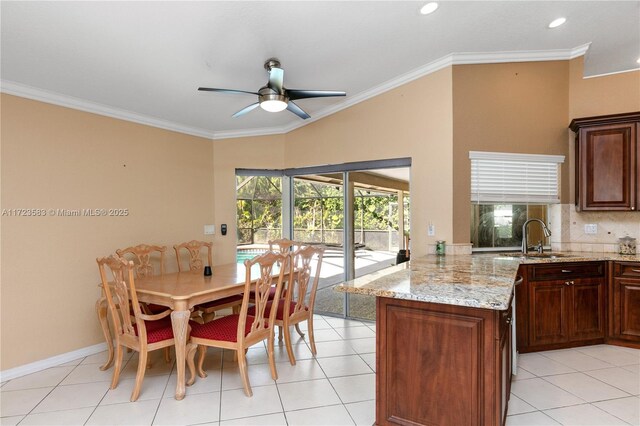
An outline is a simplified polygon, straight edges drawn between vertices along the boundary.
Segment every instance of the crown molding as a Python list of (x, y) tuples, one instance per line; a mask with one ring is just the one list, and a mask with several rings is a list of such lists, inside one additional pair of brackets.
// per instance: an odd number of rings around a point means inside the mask
[(620, 74), (624, 73), (635, 72), (640, 71), (640, 67), (635, 67), (637, 68), (633, 68), (625, 70), (611, 72), (607, 73), (597, 74), (586, 76), (583, 77), (583, 79), (589, 79), (594, 78), (603, 77)]
[(36, 88), (1, 79), (1, 92), (110, 117), (195, 136), (216, 140), (234, 138), (285, 134), (405, 84), (453, 65), (462, 65), (521, 62), (568, 60), (585, 55), (589, 48), (589, 43), (570, 49), (496, 52), (484, 52), (474, 53), (470, 52), (452, 53), (357, 94), (348, 97), (338, 103), (318, 111), (310, 119), (278, 127), (213, 132), (205, 129), (195, 128), (116, 108)]
[(0, 92), (25, 98), (69, 108), (136, 123), (185, 134), (209, 139), (213, 139), (214, 133), (207, 130), (191, 127), (141, 114), (77, 98), (22, 84), (7, 80), (0, 80)]

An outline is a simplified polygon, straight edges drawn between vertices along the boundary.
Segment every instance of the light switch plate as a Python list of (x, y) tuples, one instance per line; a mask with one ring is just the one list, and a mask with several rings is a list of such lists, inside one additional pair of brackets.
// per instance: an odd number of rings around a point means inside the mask
[(428, 226), (428, 236), (435, 236), (435, 227), (431, 222)]
[(204, 234), (207, 235), (214, 235), (215, 233), (215, 225), (204, 225)]
[(597, 224), (585, 224), (584, 226), (584, 230), (585, 234), (597, 234)]

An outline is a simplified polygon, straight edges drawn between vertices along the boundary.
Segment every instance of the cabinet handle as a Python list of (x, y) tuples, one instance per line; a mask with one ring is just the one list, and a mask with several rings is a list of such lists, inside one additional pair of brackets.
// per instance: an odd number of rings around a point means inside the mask
[(510, 324), (512, 320), (512, 317), (508, 317), (505, 322), (507, 323), (505, 324)]
[(570, 284), (570, 281), (566, 281), (565, 284), (567, 286), (571, 285)]
[(571, 273), (574, 271), (570, 270), (562, 269), (561, 272), (564, 273)]
[(631, 269), (632, 272), (640, 273), (640, 270), (638, 269)]

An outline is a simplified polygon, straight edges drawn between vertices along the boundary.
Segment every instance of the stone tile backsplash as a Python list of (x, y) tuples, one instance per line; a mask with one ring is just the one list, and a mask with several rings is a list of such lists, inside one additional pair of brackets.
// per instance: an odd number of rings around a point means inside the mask
[[(640, 239), (640, 212), (577, 212), (573, 204), (556, 204), (549, 207), (548, 214), (550, 227), (552, 232), (551, 241), (552, 250), (563, 251), (608, 252), (618, 252), (618, 238), (628, 236)], [(584, 229), (584, 224), (598, 224), (597, 234), (585, 234)]]

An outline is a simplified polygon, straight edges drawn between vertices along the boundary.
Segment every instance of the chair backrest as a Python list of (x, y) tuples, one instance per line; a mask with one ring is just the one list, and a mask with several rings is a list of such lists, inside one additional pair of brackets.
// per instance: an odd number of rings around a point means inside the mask
[(122, 258), (126, 258), (126, 255), (132, 255), (134, 260), (134, 269), (136, 274), (136, 278), (142, 278), (155, 275), (154, 272), (154, 268), (151, 261), (152, 256), (156, 251), (159, 255), (160, 259), (160, 274), (164, 274), (165, 270), (165, 256), (166, 246), (149, 245), (145, 244), (139, 244), (139, 245), (116, 250), (116, 254)]
[(201, 251), (205, 246), (207, 249), (207, 256), (208, 262), (207, 266), (212, 266), (212, 243), (201, 241), (193, 240), (191, 241), (175, 245), (174, 246), (179, 271), (183, 271), (183, 267), (180, 256), (180, 250), (186, 250), (189, 255), (189, 266), (188, 270), (195, 271), (203, 270), (204, 266), (201, 256)]
[[(291, 260), (291, 265), (294, 265), (294, 270), (290, 276), (289, 283), (289, 288), (293, 291), (287, 291), (285, 299), (284, 315), (291, 316), (308, 308), (309, 313), (312, 314), (314, 306), (323, 258), (324, 251), (324, 247), (320, 246), (305, 246), (290, 254)], [(312, 277), (314, 258), (316, 258), (315, 273)], [(305, 304), (305, 298), (309, 291), (309, 303)], [(291, 310), (291, 302), (296, 302), (292, 312)]]
[[(114, 326), (116, 334), (121, 335), (127, 335), (134, 339), (138, 338), (134, 329), (131, 317), (132, 310), (139, 330), (139, 335), (146, 340), (146, 330), (143, 322), (140, 318), (142, 312), (136, 294), (134, 278), (134, 263), (115, 255), (110, 256), (96, 259), (100, 273), (102, 285), (104, 290)], [(106, 272), (108, 268), (111, 280)]]
[(268, 242), (269, 246), (269, 250), (272, 251), (287, 255), (294, 250), (296, 246), (301, 246), (301, 243), (291, 240), (284, 238), (283, 239), (269, 240)]
[[(285, 271), (288, 267), (290, 256), (274, 252), (269, 251), (250, 260), (245, 260), (244, 264), (246, 269), (245, 288), (243, 300), (240, 312), (240, 319), (238, 329), (238, 342), (245, 340), (249, 340), (254, 336), (264, 335), (272, 329), (277, 313), (277, 306), (283, 286)], [(250, 298), (250, 292), (254, 291), (255, 316), (250, 332), (244, 337), (244, 333)], [(276, 285), (276, 293), (271, 306), (270, 313), (268, 318), (264, 318), (264, 314), (269, 300), (269, 295), (274, 278), (274, 268), (280, 265)], [(258, 278), (252, 281), (252, 266), (258, 265), (260, 274)]]

